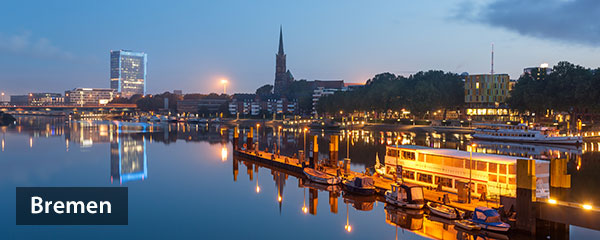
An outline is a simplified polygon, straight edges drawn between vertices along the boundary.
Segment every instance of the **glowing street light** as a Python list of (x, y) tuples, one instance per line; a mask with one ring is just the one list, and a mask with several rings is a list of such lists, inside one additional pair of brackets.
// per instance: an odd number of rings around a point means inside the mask
[(585, 205), (584, 203), (583, 208), (587, 210), (591, 210), (592, 209), (592, 205), (586, 204)]
[(228, 81), (229, 80), (223, 79), (220, 81), (223, 86), (223, 93), (226, 94), (226, 88)]

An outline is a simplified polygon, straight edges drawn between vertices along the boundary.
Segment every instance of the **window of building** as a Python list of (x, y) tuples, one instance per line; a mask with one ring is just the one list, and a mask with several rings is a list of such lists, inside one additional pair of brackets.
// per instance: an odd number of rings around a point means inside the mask
[(403, 170), (402, 178), (403, 177), (405, 179), (415, 180), (414, 179), (414, 175), (415, 175), (413, 171)]
[(497, 164), (495, 163), (489, 163), (488, 172), (493, 173), (497, 173)]
[(489, 174), (488, 176), (488, 180), (491, 182), (497, 182), (497, 175), (493, 174)]
[(402, 151), (402, 158), (405, 159), (411, 160), (415, 160), (415, 153), (413, 152), (406, 151)]
[(499, 173), (502, 174), (506, 174), (507, 172), (507, 167), (506, 169), (507, 165), (505, 164), (500, 164), (498, 165), (499, 171)]
[(453, 187), (453, 183), (452, 185), (453, 180), (449, 178), (437, 176), (435, 178), (435, 184), (440, 185), (451, 188)]
[(417, 173), (417, 177), (418, 179), (416, 180), (427, 183), (432, 183), (432, 175), (420, 173)]

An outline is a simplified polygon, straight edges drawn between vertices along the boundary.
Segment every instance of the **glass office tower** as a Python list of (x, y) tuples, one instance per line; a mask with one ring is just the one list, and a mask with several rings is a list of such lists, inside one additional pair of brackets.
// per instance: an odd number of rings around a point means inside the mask
[(146, 89), (146, 72), (147, 54), (142, 52), (135, 52), (128, 50), (111, 50), (111, 65), (110, 72), (111, 88), (120, 93), (122, 97), (131, 97), (132, 95), (139, 94), (145, 95)]

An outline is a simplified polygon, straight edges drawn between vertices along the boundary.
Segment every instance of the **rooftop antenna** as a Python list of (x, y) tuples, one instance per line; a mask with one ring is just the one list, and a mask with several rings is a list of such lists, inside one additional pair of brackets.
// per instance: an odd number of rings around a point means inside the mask
[(491, 44), (492, 49), (491, 54), (491, 72), (492, 78), (493, 80), (494, 70), (494, 43)]

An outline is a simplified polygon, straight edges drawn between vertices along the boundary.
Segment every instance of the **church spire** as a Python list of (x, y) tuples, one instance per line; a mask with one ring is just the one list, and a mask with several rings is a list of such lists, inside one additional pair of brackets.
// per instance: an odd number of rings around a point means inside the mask
[(279, 46), (278, 55), (282, 55), (284, 54), (283, 43), (282, 27), (280, 24), (280, 31)]

